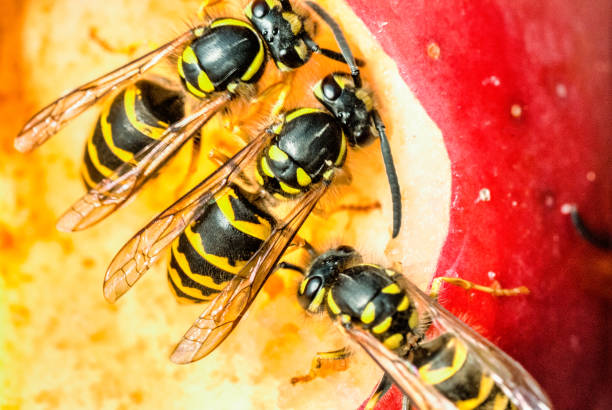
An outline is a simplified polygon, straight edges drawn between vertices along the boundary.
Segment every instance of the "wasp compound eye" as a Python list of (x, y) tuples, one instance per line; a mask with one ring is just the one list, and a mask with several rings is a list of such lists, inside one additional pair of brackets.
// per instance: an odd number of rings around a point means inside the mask
[(270, 10), (269, 6), (267, 5), (266, 1), (262, 0), (258, 0), (253, 3), (252, 9), (252, 13), (254, 17), (258, 18), (262, 18), (266, 16)]
[(323, 290), (323, 278), (316, 276), (304, 279), (298, 291), (298, 300), (300, 304), (303, 308), (312, 312), (320, 311), (321, 305), (321, 300), (317, 302), (316, 299), (321, 299), (321, 298), (317, 298), (318, 293)]
[(342, 93), (342, 89), (334, 79), (333, 75), (327, 75), (323, 80), (321, 86), (324, 97), (331, 101), (334, 101), (339, 98)]

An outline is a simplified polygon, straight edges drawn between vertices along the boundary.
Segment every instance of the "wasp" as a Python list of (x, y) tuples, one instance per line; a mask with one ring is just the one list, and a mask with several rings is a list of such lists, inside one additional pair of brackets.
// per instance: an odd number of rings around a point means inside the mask
[[(41, 110), (30, 119), (15, 139), (15, 147), (22, 152), (30, 151), (45, 142), (71, 120), (99, 101), (106, 98), (116, 90), (126, 88), (121, 92), (128, 96), (134, 89), (126, 86), (137, 81), (162, 61), (169, 61), (178, 55), (175, 71), (184, 89), (181, 94), (198, 102), (188, 115), (178, 115), (166, 106), (169, 112), (155, 113), (152, 125), (133, 117), (147, 114), (148, 108), (137, 109), (138, 105), (123, 104), (124, 111), (110, 119), (108, 112), (99, 118), (100, 136), (95, 135), (88, 141), (82, 174), (90, 190), (61, 217), (58, 223), (58, 230), (70, 231), (85, 229), (106, 217), (129, 199), (216, 113), (238, 97), (247, 98), (255, 94), (255, 88), (263, 73), (269, 55), (282, 74), (305, 65), (314, 53), (343, 62), (343, 54), (318, 46), (307, 29), (307, 17), (295, 12), (289, 0), (252, 0), (244, 10), (246, 21), (231, 17), (217, 18), (194, 27), (153, 51), (103, 76), (73, 90)], [(110, 105), (111, 110), (122, 104), (117, 96)], [(125, 127), (137, 129), (135, 133), (126, 132)], [(315, 11), (321, 9), (315, 4)]]
[[(395, 383), (402, 391), (411, 404), (421, 409), (551, 409), (550, 401), (535, 381), (522, 366), (470, 328), (411, 283), (402, 274), (378, 265), (363, 263), (361, 255), (352, 247), (340, 246), (319, 255), (309, 244), (307, 248), (313, 260), (306, 271), (299, 266), (282, 262), (279, 267), (293, 269), (305, 275), (298, 288), (298, 299), (301, 306), (310, 313), (326, 311), (336, 324), (369, 354), (386, 373), (366, 408), (373, 408), (380, 397)], [(322, 373), (326, 367), (332, 367), (350, 355), (350, 351), (345, 348), (336, 351), (318, 354), (308, 375), (293, 378), (292, 383), (308, 381)]]
[(97, 121), (93, 132), (86, 142), (82, 163), (81, 176), (87, 189), (94, 189), (104, 179), (112, 176), (114, 170), (120, 167), (123, 163), (130, 162), (140, 150), (160, 139), (169, 125), (178, 121), (184, 116), (184, 102), (180, 91), (167, 86), (160, 80), (149, 79), (139, 81), (126, 87), (118, 93), (102, 111)]
[[(109, 266), (104, 281), (104, 296), (113, 303), (136, 283), (167, 247), (172, 247), (168, 275), (172, 289), (179, 299), (190, 302), (208, 302), (202, 314), (187, 332), (170, 357), (175, 363), (189, 363), (204, 357), (219, 345), (237, 325), (301, 226), (342, 169), (349, 148), (379, 139), (391, 183), (395, 174), (383, 123), (373, 103), (372, 95), (363, 88), (359, 70), (349, 48), (341, 47), (352, 74), (331, 72), (314, 86), (314, 95), (326, 108), (301, 107), (290, 110), (255, 136), (246, 146), (185, 195), (155, 218), (123, 246)], [(337, 25), (331, 24), (337, 39), (344, 36)], [(330, 16), (322, 12), (323, 18), (331, 20)]]

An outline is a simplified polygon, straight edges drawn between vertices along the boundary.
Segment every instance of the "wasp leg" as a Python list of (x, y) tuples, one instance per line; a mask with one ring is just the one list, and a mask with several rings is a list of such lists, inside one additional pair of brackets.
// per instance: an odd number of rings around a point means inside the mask
[[(288, 95), (290, 91), (290, 86), (293, 80), (294, 74), (290, 73), (285, 75), (284, 79), (269, 86), (256, 97), (253, 101), (256, 104), (262, 104), (264, 100), (266, 100), (272, 96), (276, 95), (269, 109), (271, 117), (277, 117), (283, 109)], [(251, 112), (253, 112), (253, 108), (251, 108)]]
[(325, 377), (336, 372), (343, 371), (348, 368), (348, 359), (351, 354), (350, 350), (346, 347), (334, 351), (326, 352), (318, 352), (313, 359), (309, 373), (305, 375), (293, 377), (291, 380), (291, 384), (295, 384), (304, 382), (308, 382), (318, 377)]
[(246, 145), (249, 141), (248, 125), (255, 123), (262, 119), (277, 118), (283, 109), (285, 102), (290, 91), (290, 85), (294, 74), (287, 74), (284, 79), (271, 85), (252, 98), (248, 99), (248, 105), (240, 115), (232, 115), (229, 109), (222, 111), (222, 124), (229, 132)]
[(349, 185), (351, 184), (353, 179), (352, 175), (349, 170), (345, 168), (335, 169), (334, 183), (338, 185)]
[(368, 401), (365, 405), (363, 410), (373, 410), (379, 401), (388, 391), (393, 385), (393, 381), (389, 375), (385, 373)]
[(458, 286), (466, 290), (470, 290), (472, 289), (490, 294), (494, 296), (511, 296), (526, 295), (530, 293), (529, 289), (527, 287), (523, 286), (507, 289), (501, 288), (497, 281), (493, 282), (492, 286), (483, 286), (460, 278), (442, 277), (438, 277), (433, 280), (430, 291), (430, 296), (433, 298), (437, 298), (443, 282)]
[[(218, 149), (213, 147), (209, 153), (208, 158), (219, 166), (223, 165), (231, 159), (229, 156)], [(252, 187), (256, 185), (248, 178), (244, 172), (240, 172), (238, 175), (238, 178), (244, 186)]]
[[(334, 184), (338, 186), (343, 185), (350, 185), (352, 181), (352, 175), (347, 169), (341, 168), (335, 170), (334, 180)], [(327, 211), (320, 209), (316, 208), (311, 212), (318, 216), (324, 216), (333, 213), (337, 212), (335, 209), (331, 211)]]
[(241, 121), (235, 122), (234, 117), (229, 107), (226, 107), (220, 114), (222, 118), (222, 123), (223, 127), (227, 130), (230, 135), (235, 138), (239, 145), (243, 147), (247, 145), (249, 141), (249, 136), (247, 131), (243, 127), (245, 122)]
[[(281, 262), (280, 262), (275, 266), (274, 271), (276, 271), (282, 269), (286, 269), (295, 271), (303, 275), (305, 275), (304, 269), (300, 266), (290, 263), (283, 261)], [(290, 251), (288, 250), (287, 249), (286, 253)]]
[(206, 17), (206, 13), (205, 9), (208, 7), (214, 6), (221, 3), (225, 1), (226, 0), (202, 0), (198, 8), (197, 13), (198, 18), (202, 20)]
[(192, 139), (192, 143), (191, 156), (187, 172), (185, 176), (181, 182), (176, 188), (175, 193), (178, 197), (183, 192), (189, 181), (191, 177), (197, 169), (199, 157), (201, 150), (201, 134), (197, 133)]
[[(300, 249), (304, 249), (309, 255), (313, 261), (319, 254), (311, 244), (300, 236), (296, 234), (293, 239), (291, 243), (286, 250), (284, 254), (286, 256), (291, 253), (295, 251)], [(283, 261), (280, 261), (275, 268), (275, 270), (282, 269), (286, 269), (293, 270), (305, 275), (304, 268), (294, 264)]]
[(310, 257), (314, 260), (319, 254), (313, 246), (306, 240), (297, 234), (294, 237), (292, 242), (290, 246), (295, 248), (298, 249), (303, 249), (307, 251)]
[(229, 161), (230, 157), (216, 148), (212, 148), (208, 155), (209, 159), (217, 164), (217, 166), (220, 166)]
[[(319, 254), (311, 244), (300, 236), (296, 234), (293, 239), (291, 243), (287, 248), (284, 254), (286, 256), (298, 250), (302, 249), (308, 252), (310, 259), (314, 260)], [(283, 261), (278, 263), (276, 269), (289, 269), (300, 272), (305, 275), (304, 269), (293, 264)]]

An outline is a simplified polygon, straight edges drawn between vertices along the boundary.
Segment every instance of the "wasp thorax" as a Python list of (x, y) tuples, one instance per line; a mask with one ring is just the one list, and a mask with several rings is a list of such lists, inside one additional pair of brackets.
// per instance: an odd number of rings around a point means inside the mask
[(372, 142), (376, 137), (376, 133), (373, 129), (371, 117), (371, 113), (373, 106), (371, 95), (364, 89), (355, 87), (352, 77), (348, 74), (344, 73), (333, 73), (328, 75), (315, 86), (314, 93), (316, 97), (342, 124), (351, 146), (365, 146)]

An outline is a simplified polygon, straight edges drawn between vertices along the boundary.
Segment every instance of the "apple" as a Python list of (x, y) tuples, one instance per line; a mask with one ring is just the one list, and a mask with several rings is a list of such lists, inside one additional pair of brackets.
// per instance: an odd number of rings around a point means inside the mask
[[(401, 237), (389, 243), (391, 217), (388, 188), (376, 144), (349, 154), (347, 166), (353, 175), (352, 185), (327, 193), (321, 204), (375, 204), (367, 211), (312, 215), (301, 233), (320, 250), (341, 242), (370, 250), (367, 261), (386, 265), (399, 261), (419, 284), (425, 287), (434, 274), (466, 277), (484, 285), (497, 281), (504, 287), (527, 285), (532, 295), (502, 299), (445, 286), (441, 302), (524, 364), (561, 408), (612, 407), (602, 368), (607, 360), (605, 304), (600, 295), (610, 294), (610, 256), (581, 240), (562, 210), (565, 204), (576, 204), (587, 225), (597, 232), (610, 231), (610, 193), (605, 116), (609, 111), (609, 52), (606, 34), (610, 6), (599, 0), (585, 9), (573, 4), (405, 4), (395, 1), (349, 2), (395, 61), (391, 60), (342, 1), (317, 1), (340, 20), (357, 55), (365, 59), (364, 80), (375, 89), (396, 160), (404, 199)], [(184, 31), (183, 21), (197, 9), (201, 0), (166, 2), (49, 0), (23, 2), (7, 1), (1, 19), (0, 55), (8, 62), (0, 72), (4, 98), (0, 100), (0, 162), (0, 300), (0, 403), (16, 407), (39, 407), (290, 408), (355, 408), (364, 400), (382, 372), (358, 349), (348, 371), (292, 387), (289, 378), (307, 370), (314, 352), (340, 347), (346, 342), (326, 320), (308, 320), (295, 299), (298, 278), (272, 276), (238, 328), (211, 356), (191, 366), (177, 367), (166, 359), (174, 344), (201, 310), (201, 306), (177, 306), (168, 289), (163, 264), (157, 265), (117, 306), (104, 302), (100, 287), (104, 271), (117, 249), (146, 222), (177, 198), (175, 181), (183, 179), (190, 152), (185, 151), (131, 203), (94, 228), (72, 235), (55, 232), (54, 219), (83, 192), (79, 174), (83, 142), (91, 131), (97, 111), (88, 112), (38, 150), (26, 156), (14, 152), (12, 140), (29, 116), (65, 91), (121, 65)], [(299, 70), (297, 84), (310, 84), (331, 70), (347, 68), (314, 58), (308, 70)], [(398, 393), (384, 398), (390, 408), (398, 408)], [(316, 104), (302, 99), (299, 88), (294, 104)], [(202, 159), (204, 176), (213, 166)], [(326, 38), (322, 45), (333, 46), (333, 39)]]
[[(612, 176), (610, 135), (612, 104), (610, 44), (611, 2), (602, 0), (587, 4), (561, 0), (542, 2), (511, 2), (491, 1), (379, 2), (352, 0), (347, 1), (398, 65), (401, 75), (443, 133), (452, 166), (452, 195), (449, 233), (439, 259), (435, 276), (456, 276), (486, 285), (498, 280), (504, 287), (525, 285), (532, 291), (529, 296), (495, 298), (486, 294), (445, 286), (440, 299), (445, 306), (511, 355), (536, 377), (559, 409), (608, 408), (612, 403), (609, 372), (611, 339), (609, 318), (612, 260), (610, 253), (592, 246), (578, 235), (564, 209), (575, 203), (586, 224), (598, 232), (612, 232)], [(378, 408), (401, 408), (396, 389)]]

